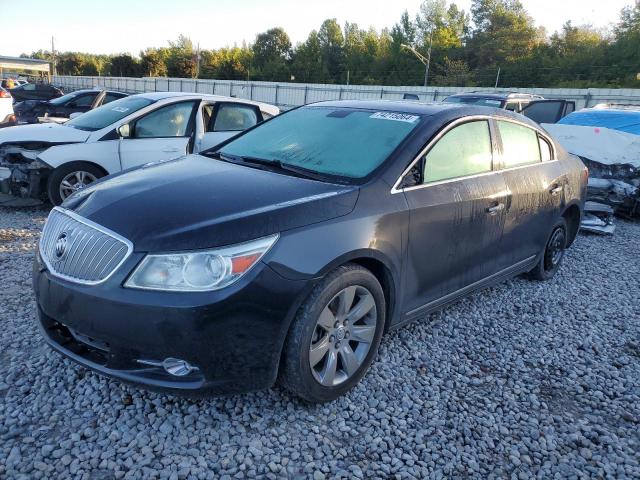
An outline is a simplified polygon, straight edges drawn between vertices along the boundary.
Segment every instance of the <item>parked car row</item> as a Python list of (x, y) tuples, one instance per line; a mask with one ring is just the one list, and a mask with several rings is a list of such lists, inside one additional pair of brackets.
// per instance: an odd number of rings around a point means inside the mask
[[(34, 198), (45, 196), (55, 205), (62, 203), (69, 195), (104, 176), (151, 162), (163, 161), (208, 149), (278, 113), (279, 108), (269, 105), (228, 97), (170, 92), (158, 92), (129, 96), (115, 100), (61, 124), (35, 124), (0, 130), (0, 170), (0, 182), (4, 182), (3, 191)], [(94, 92), (81, 91), (75, 99), (110, 100), (111, 91), (94, 96)]]
[(16, 126), (0, 132), (0, 164), (9, 172), (4, 184), (39, 196), (45, 191), (55, 206), (45, 224), (33, 271), (40, 326), (46, 341), (57, 351), (102, 374), (151, 388), (190, 393), (229, 393), (268, 388), (278, 381), (293, 393), (311, 402), (330, 401), (349, 391), (365, 375), (386, 332), (424, 316), (476, 290), (521, 273), (542, 281), (554, 277), (579, 228), (588, 174), (580, 159), (568, 153), (537, 123), (510, 110), (455, 102), (428, 104), (403, 101), (333, 101), (308, 105), (280, 114), (277, 107), (235, 98), (167, 92), (127, 96), (82, 114), (65, 123)]

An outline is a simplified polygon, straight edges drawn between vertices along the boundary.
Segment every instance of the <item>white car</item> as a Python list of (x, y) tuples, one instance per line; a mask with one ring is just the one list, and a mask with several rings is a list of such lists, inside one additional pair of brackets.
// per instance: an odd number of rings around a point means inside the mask
[(197, 153), (213, 147), (244, 130), (278, 114), (280, 109), (271, 105), (230, 97), (173, 92), (155, 92), (129, 96), (77, 116), (63, 124), (39, 124), (11, 127), (0, 130), (0, 190), (24, 197), (40, 198), (45, 192), (52, 204), (57, 205), (74, 192), (103, 176), (148, 163), (172, 159), (192, 152)]
[(9, 91), (1, 87), (0, 88), (0, 127), (7, 125), (12, 125), (15, 120), (14, 116), (13, 103), (13, 99)]

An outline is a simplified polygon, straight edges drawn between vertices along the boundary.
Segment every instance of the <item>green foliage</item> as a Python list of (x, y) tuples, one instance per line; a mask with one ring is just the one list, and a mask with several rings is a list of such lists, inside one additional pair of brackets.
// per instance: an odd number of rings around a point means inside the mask
[[(619, 21), (611, 31), (599, 30), (588, 25), (576, 26), (567, 21), (560, 31), (548, 36), (543, 28), (538, 28), (519, 0), (472, 0), (471, 11), (467, 13), (450, 0), (424, 0), (414, 18), (406, 10), (392, 27), (379, 32), (347, 22), (342, 28), (335, 19), (327, 19), (302, 42), (294, 46), (286, 32), (279, 26), (258, 34), (253, 44), (200, 51), (188, 37), (181, 35), (166, 47), (145, 49), (137, 59), (127, 54), (107, 56), (72, 52), (57, 53), (55, 59), (59, 73), (69, 75), (161, 76), (224, 79), (391, 85), (419, 85), (424, 83), (425, 65), (411, 52), (412, 47), (425, 59), (430, 58), (430, 85), (447, 86), (493, 86), (500, 68), (499, 87), (621, 87), (640, 88), (640, 0), (622, 10)], [(32, 57), (53, 60), (50, 51), (33, 52)]]

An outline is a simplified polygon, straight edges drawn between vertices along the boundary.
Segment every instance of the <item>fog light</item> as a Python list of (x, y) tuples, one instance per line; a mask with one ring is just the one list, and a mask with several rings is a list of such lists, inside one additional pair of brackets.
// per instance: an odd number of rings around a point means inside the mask
[(198, 369), (184, 360), (173, 358), (167, 358), (163, 360), (162, 365), (166, 372), (174, 376), (185, 376)]
[(161, 361), (155, 360), (141, 359), (135, 360), (140, 364), (164, 368), (165, 371), (171, 375), (176, 376), (184, 376), (198, 370), (198, 367), (191, 365), (188, 361), (170, 357)]

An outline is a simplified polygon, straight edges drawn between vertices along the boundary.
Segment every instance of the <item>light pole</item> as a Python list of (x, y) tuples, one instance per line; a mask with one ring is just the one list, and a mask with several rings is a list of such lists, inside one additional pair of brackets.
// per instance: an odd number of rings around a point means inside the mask
[(421, 54), (413, 47), (405, 44), (401, 44), (401, 47), (406, 49), (412, 52), (425, 67), (424, 87), (428, 87), (428, 81), (430, 65), (432, 45), (432, 31), (429, 38), (429, 45), (427, 57), (426, 57)]

